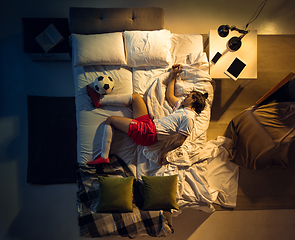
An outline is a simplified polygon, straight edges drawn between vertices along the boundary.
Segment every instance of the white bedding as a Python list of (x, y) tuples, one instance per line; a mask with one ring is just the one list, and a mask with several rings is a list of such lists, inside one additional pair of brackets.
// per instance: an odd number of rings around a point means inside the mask
[[(149, 147), (136, 146), (124, 133), (116, 131), (112, 144), (111, 151), (125, 161), (138, 179), (143, 175), (166, 175), (179, 174), (179, 179), (177, 196), (179, 207), (194, 207), (204, 211), (215, 211), (211, 204), (214, 202), (227, 207), (235, 207), (238, 175), (238, 168), (232, 164), (224, 161), (227, 152), (223, 146), (230, 139), (218, 139), (214, 141), (207, 142), (206, 133), (209, 126), (211, 111), (211, 106), (214, 94), (213, 83), (208, 73), (209, 66), (206, 55), (203, 51), (202, 39), (201, 35), (178, 35), (174, 34), (172, 38), (172, 59), (183, 65), (183, 71), (177, 79), (176, 89), (177, 96), (181, 97), (193, 90), (209, 93), (205, 110), (196, 119), (195, 131), (182, 147), (170, 153), (168, 157), (169, 164), (161, 167), (157, 162), (157, 152), (161, 147), (169, 142), (159, 142)], [(131, 68), (126, 66), (103, 66), (93, 65), (73, 67), (75, 86), (77, 117), (78, 147), (78, 162), (84, 164), (96, 157), (100, 152), (102, 133), (104, 122), (108, 116), (113, 115), (131, 117), (132, 113), (129, 108), (125, 107), (102, 106), (98, 109), (93, 108), (86, 90), (87, 85), (93, 83), (95, 78), (102, 73), (110, 74), (116, 84), (112, 94), (129, 93), (136, 92), (142, 95), (146, 99), (149, 110), (156, 118), (169, 114), (171, 108), (164, 99), (165, 85), (165, 80), (169, 74), (169, 66), (164, 68), (152, 67)], [(198, 42), (197, 48), (192, 42)], [(179, 44), (185, 46), (179, 48)]]

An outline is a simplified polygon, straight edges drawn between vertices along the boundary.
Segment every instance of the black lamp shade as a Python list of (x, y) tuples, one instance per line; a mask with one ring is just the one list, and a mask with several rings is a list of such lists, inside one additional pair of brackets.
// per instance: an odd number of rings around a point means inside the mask
[(241, 47), (242, 43), (240, 38), (238, 37), (232, 37), (228, 42), (228, 46), (231, 50), (236, 51)]
[(221, 25), (218, 29), (218, 33), (220, 37), (224, 37), (228, 36), (230, 28), (229, 25)]

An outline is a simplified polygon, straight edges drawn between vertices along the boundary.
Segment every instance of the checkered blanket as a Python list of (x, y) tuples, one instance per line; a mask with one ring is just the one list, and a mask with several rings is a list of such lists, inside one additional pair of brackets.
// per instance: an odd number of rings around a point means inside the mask
[(93, 168), (83, 165), (78, 166), (78, 187), (77, 198), (78, 218), (81, 237), (86, 237), (93, 238), (105, 236), (118, 236), (133, 238), (140, 236), (146, 235), (154, 237), (166, 236), (174, 232), (170, 223), (165, 216), (163, 211), (144, 211), (139, 209), (143, 201), (141, 183), (136, 181), (134, 183), (134, 194), (133, 213), (97, 213), (96, 209), (99, 197), (98, 193), (99, 186), (97, 176), (99, 175), (108, 176), (115, 175), (124, 177), (133, 175), (132, 173), (123, 161), (116, 156), (112, 156), (110, 165)]

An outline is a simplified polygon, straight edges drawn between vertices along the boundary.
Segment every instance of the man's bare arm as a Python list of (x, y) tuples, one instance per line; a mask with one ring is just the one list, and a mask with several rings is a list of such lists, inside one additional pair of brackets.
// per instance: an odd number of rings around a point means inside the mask
[(166, 98), (171, 107), (174, 107), (175, 104), (178, 99), (176, 98), (175, 93), (175, 83), (177, 75), (178, 74), (181, 72), (181, 66), (180, 64), (176, 64), (174, 65), (173, 65), (169, 76), (168, 79), (168, 83), (165, 95)]
[(187, 137), (188, 136), (182, 135), (184, 134), (179, 134), (177, 138), (172, 144), (167, 147), (162, 149), (159, 154), (160, 158), (160, 164), (163, 165), (166, 157), (167, 153), (179, 147), (183, 144)]

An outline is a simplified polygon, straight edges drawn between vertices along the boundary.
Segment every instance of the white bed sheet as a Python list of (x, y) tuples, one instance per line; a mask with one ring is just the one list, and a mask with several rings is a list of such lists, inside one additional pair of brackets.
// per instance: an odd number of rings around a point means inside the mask
[[(133, 92), (132, 83), (132, 70), (127, 68), (118, 66), (87, 66), (85, 67), (81, 66), (79, 67), (73, 67), (73, 72), (75, 84), (75, 100), (76, 106), (77, 128), (77, 139), (78, 143), (77, 148), (77, 162), (85, 164), (94, 159), (100, 152), (101, 147), (104, 122), (108, 116), (114, 115), (119, 116), (132, 117), (132, 113), (129, 108), (125, 107), (103, 106), (98, 109), (96, 109), (92, 106), (91, 101), (87, 93), (86, 86), (93, 83), (96, 77), (102, 74), (108, 74), (114, 81), (114, 88), (113, 93), (116, 94), (125, 93), (125, 94)], [(115, 132), (117, 133), (114, 139), (114, 143), (119, 143), (124, 140), (125, 135), (119, 132)]]
[[(207, 143), (206, 133), (209, 126), (214, 90), (214, 83), (208, 74), (209, 66), (205, 53), (196, 49), (191, 52), (181, 52), (181, 48), (174, 46), (173, 59), (182, 59), (183, 71), (177, 81), (176, 89), (179, 98), (193, 90), (197, 90), (209, 93), (205, 110), (201, 113), (196, 122), (195, 132), (182, 148), (175, 151), (168, 156), (169, 165), (159, 166), (155, 157), (157, 150), (135, 145), (124, 133), (116, 131), (112, 144), (111, 151), (124, 160), (138, 178), (144, 175), (167, 175), (178, 174), (179, 178), (177, 195), (180, 208), (189, 206), (208, 212), (215, 211), (211, 204), (214, 202), (227, 207), (235, 207), (238, 173), (239, 169), (224, 160), (227, 153), (223, 147), (224, 139)], [(95, 78), (102, 73), (110, 74), (115, 81), (115, 86), (113, 94), (128, 93), (136, 92), (144, 96), (147, 101), (150, 112), (156, 117), (160, 117), (172, 111), (169, 105), (163, 101), (157, 99), (165, 89), (165, 79), (169, 74), (169, 68), (129, 68), (117, 66), (89, 66), (85, 67), (73, 67), (77, 115), (78, 162), (84, 164), (96, 157), (100, 152), (102, 133), (104, 122), (108, 116), (113, 115), (131, 117), (132, 113), (128, 107), (103, 106), (98, 109), (93, 108), (86, 90), (87, 85), (93, 83)], [(202, 43), (201, 39), (199, 34), (195, 39)], [(178, 42), (182, 38), (177, 35)], [(170, 144), (167, 142), (159, 144)]]

